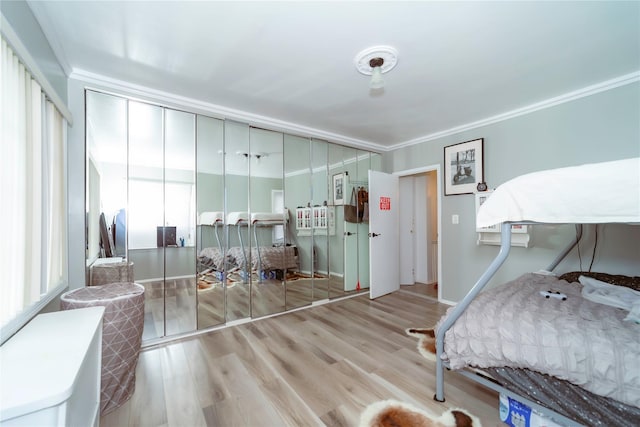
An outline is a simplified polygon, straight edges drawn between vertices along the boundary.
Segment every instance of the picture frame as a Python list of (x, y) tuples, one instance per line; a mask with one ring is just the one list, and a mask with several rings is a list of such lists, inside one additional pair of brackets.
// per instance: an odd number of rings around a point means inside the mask
[(334, 205), (344, 205), (344, 199), (345, 195), (344, 193), (346, 188), (345, 177), (345, 173), (341, 173), (333, 175), (333, 199)]
[(484, 158), (483, 153), (484, 137), (444, 147), (444, 172), (445, 196), (465, 194), (473, 194), (476, 190), (478, 184), (484, 182)]

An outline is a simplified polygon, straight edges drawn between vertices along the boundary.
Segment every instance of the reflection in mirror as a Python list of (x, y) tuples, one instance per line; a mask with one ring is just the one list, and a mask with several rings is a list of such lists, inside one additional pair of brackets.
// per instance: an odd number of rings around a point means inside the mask
[(311, 255), (311, 210), (310, 206), (311, 196), (310, 145), (309, 139), (284, 134), (284, 188), (285, 204), (288, 208), (290, 217), (285, 235), (286, 243), (292, 247), (297, 255), (297, 268), (288, 268), (286, 276), (286, 309), (291, 309), (311, 304), (313, 296), (313, 285), (311, 277), (312, 268)]
[(368, 210), (368, 172), (370, 168), (370, 153), (367, 151), (358, 150), (357, 155), (357, 165), (356, 176), (353, 185), (356, 190), (356, 196), (359, 212), (363, 222), (357, 224), (358, 230), (358, 281), (360, 290), (368, 289), (370, 285), (369, 262), (369, 239), (368, 234), (369, 230), (368, 217), (363, 210)]
[(196, 198), (198, 218), (198, 223), (196, 232), (197, 252), (197, 309), (198, 313), (197, 324), (198, 330), (221, 324), (225, 322), (224, 257), (226, 250), (224, 238), (224, 166), (223, 162), (224, 138), (224, 122), (218, 119), (197, 115), (197, 193)]
[(249, 125), (231, 121), (225, 121), (224, 132), (225, 147), (224, 156), (226, 198), (227, 208), (225, 226), (225, 235), (227, 251), (225, 259), (226, 283), (226, 322), (251, 317), (250, 290), (251, 254), (249, 248), (249, 157), (250, 153), (249, 140)]
[(128, 193), (129, 197), (128, 226), (128, 250), (129, 259), (134, 262), (134, 280), (145, 287), (145, 321), (142, 340), (157, 338), (165, 336), (164, 272), (165, 244), (175, 243), (175, 232), (170, 237), (163, 234), (165, 222), (164, 200), (165, 196), (164, 180), (163, 111), (161, 107), (134, 101), (128, 101), (128, 136), (129, 140), (128, 155)]
[[(359, 275), (359, 266), (358, 245), (360, 238), (359, 233), (364, 230), (359, 223), (347, 222), (345, 219), (344, 224), (345, 239), (344, 264), (344, 292), (351, 292), (356, 291), (360, 288)], [(345, 205), (357, 205), (358, 168), (357, 155), (358, 150), (347, 147), (343, 147), (343, 165), (342, 167), (346, 177), (345, 182), (344, 201)]]
[[(127, 100), (118, 97), (87, 90), (86, 95), (86, 145), (87, 153), (86, 176), (87, 229), (86, 238), (86, 249), (87, 267), (92, 266), (98, 258), (126, 257), (126, 240), (125, 215), (127, 203), (127, 130), (126, 126), (127, 114)], [(104, 221), (101, 234), (101, 217)], [(87, 282), (91, 286), (90, 276)]]
[(195, 114), (169, 109), (164, 109), (165, 113), (164, 181), (164, 230), (166, 242), (165, 249), (165, 297), (166, 335), (172, 335), (196, 330), (195, 234), (196, 230), (195, 177)]
[[(345, 241), (345, 291), (356, 291), (359, 285), (359, 279), (358, 275), (359, 269), (358, 244), (359, 238), (358, 233), (359, 229), (358, 224), (351, 222), (345, 221), (345, 230), (346, 234)], [(355, 205), (355, 181), (357, 177), (357, 150), (352, 148), (344, 148), (343, 168), (348, 177), (345, 183), (345, 204)]]
[(250, 205), (251, 221), (250, 225), (251, 269), (251, 299), (252, 305), (251, 316), (255, 318), (285, 310), (284, 274), (287, 268), (297, 268), (297, 259), (293, 248), (286, 246), (285, 241), (285, 211), (283, 188), (283, 133), (250, 128), (250, 151), (248, 160), (250, 175)]
[(343, 172), (344, 147), (336, 144), (329, 144), (328, 149), (328, 178), (330, 185), (329, 196), (329, 206), (333, 208), (335, 215), (335, 232), (329, 233), (328, 239), (330, 248), (329, 257), (329, 262), (331, 274), (329, 297), (333, 298), (345, 295), (344, 286), (344, 248), (346, 236), (345, 237), (343, 205), (337, 204), (334, 199), (334, 177), (339, 177)]
[(315, 301), (329, 298), (329, 276), (330, 278), (328, 235), (332, 221), (330, 216), (331, 210), (328, 205), (328, 179), (327, 175), (328, 145), (326, 141), (311, 139), (311, 171), (312, 207), (311, 211), (312, 241), (313, 300)]
[(376, 171), (382, 171), (382, 157), (380, 154), (376, 153), (370, 153), (371, 170)]

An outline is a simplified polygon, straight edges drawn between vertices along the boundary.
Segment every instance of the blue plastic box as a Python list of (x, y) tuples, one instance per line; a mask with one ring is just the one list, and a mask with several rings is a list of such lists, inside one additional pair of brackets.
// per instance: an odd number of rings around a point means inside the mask
[(563, 427), (546, 417), (540, 414), (528, 406), (516, 400), (502, 394), (500, 394), (499, 403), (500, 419), (507, 425), (513, 427)]

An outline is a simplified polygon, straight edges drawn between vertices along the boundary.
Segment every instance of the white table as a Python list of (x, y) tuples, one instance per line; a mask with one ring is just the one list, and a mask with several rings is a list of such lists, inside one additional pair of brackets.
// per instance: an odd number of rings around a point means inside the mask
[(39, 315), (0, 347), (0, 424), (4, 426), (27, 425), (36, 426), (98, 426), (99, 420), (102, 327), (104, 307), (91, 307)]

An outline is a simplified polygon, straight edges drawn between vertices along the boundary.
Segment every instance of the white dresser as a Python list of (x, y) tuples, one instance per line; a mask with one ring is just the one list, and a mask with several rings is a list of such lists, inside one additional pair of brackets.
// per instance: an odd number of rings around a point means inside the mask
[(103, 306), (85, 308), (38, 315), (13, 337), (0, 347), (0, 425), (7, 426), (97, 426), (99, 422), (102, 330)]

